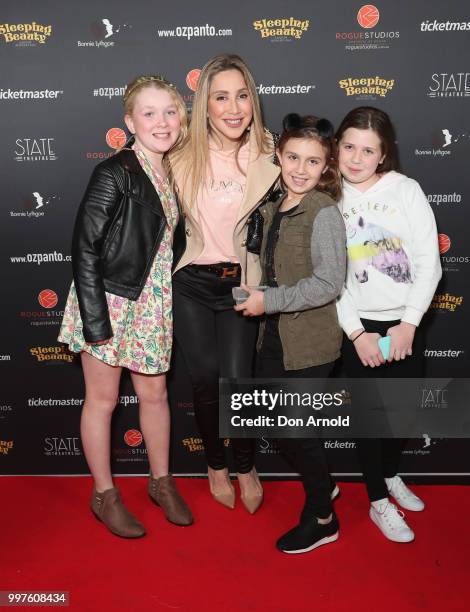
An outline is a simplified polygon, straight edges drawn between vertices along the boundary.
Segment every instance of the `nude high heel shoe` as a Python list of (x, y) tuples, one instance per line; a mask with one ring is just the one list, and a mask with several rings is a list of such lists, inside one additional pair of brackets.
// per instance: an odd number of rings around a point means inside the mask
[(224, 471), (225, 477), (225, 487), (221, 491), (215, 480), (215, 473), (219, 471), (213, 469), (208, 466), (208, 476), (210, 491), (215, 501), (233, 510), (235, 506), (235, 491), (230, 479), (227, 467), (220, 471)]
[[(254, 514), (260, 507), (263, 501), (263, 489), (256, 470), (254, 466), (248, 474), (241, 474), (237, 473), (237, 477), (239, 481), (241, 493), (241, 500), (246, 509), (250, 514)], [(251, 491), (248, 491), (245, 483), (243, 483), (244, 479), (239, 476), (248, 476), (253, 479), (257, 490), (253, 491), (253, 487), (250, 487)]]

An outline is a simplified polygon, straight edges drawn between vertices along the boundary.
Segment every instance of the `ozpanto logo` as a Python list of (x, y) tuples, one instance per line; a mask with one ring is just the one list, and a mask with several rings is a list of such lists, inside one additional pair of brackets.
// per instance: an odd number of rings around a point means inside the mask
[(110, 148), (112, 148), (116, 150), (121, 148), (126, 143), (127, 137), (125, 132), (120, 128), (112, 128), (107, 131), (106, 136), (106, 142)]
[(41, 306), (48, 309), (52, 308), (56, 306), (58, 302), (58, 298), (57, 293), (50, 289), (45, 289), (40, 292), (38, 296), (38, 301)]
[(188, 73), (186, 77), (186, 83), (189, 89), (195, 92), (197, 88), (198, 83), (201, 71), (200, 69), (193, 69), (188, 72)]
[(372, 28), (376, 26), (379, 20), (380, 14), (377, 8), (373, 5), (363, 5), (359, 10), (357, 14), (357, 20), (360, 26), (366, 29)]
[(139, 446), (142, 442), (143, 438), (141, 432), (135, 429), (131, 429), (126, 432), (124, 436), (124, 440), (127, 445), (131, 447), (135, 447)]
[(441, 255), (444, 254), (449, 251), (449, 250), (451, 246), (451, 241), (448, 235), (440, 233), (438, 236), (439, 251)]

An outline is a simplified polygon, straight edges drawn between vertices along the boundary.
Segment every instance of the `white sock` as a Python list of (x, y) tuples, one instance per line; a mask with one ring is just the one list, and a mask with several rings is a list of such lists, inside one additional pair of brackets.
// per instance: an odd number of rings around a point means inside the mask
[(384, 512), (386, 506), (389, 502), (389, 498), (384, 498), (371, 502), (371, 504), (380, 514)]

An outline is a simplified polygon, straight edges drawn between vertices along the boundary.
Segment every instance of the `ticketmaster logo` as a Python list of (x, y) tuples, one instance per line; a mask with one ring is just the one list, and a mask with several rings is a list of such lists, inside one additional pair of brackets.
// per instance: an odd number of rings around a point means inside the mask
[(272, 94), (276, 95), (293, 94), (307, 94), (311, 92), (311, 90), (315, 89), (315, 85), (294, 84), (288, 85), (266, 85), (260, 84), (256, 87), (258, 94), (268, 95)]
[(64, 94), (63, 90), (22, 90), (14, 90), (10, 89), (0, 89), (0, 100), (19, 100), (28, 99), (57, 99), (59, 95)]
[(424, 354), (425, 357), (446, 358), (457, 358), (464, 354), (465, 350), (455, 350), (449, 349), (443, 350), (429, 349), (425, 349)]

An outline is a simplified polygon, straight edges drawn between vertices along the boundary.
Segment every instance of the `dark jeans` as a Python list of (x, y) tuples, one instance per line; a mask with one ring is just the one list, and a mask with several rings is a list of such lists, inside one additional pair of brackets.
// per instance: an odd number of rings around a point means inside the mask
[[(232, 287), (240, 285), (240, 276), (220, 278), (204, 266), (190, 265), (177, 272), (173, 280), (173, 304), (175, 337), (182, 351), (191, 377), (195, 415), (199, 431), (203, 441), (207, 463), (212, 469), (223, 469), (227, 466), (223, 439), (219, 439), (218, 410), (219, 377), (230, 378), (252, 378), (258, 322), (254, 319), (249, 319), (233, 310), (234, 303), (231, 292)], [(236, 470), (241, 473), (248, 473), (254, 465), (255, 439), (231, 439)]]
[[(307, 520), (313, 517), (326, 518), (332, 513), (331, 492), (335, 485), (330, 476), (322, 440), (317, 438), (286, 438), (276, 440), (284, 457), (301, 476), (306, 498), (301, 520)], [(282, 347), (278, 335), (274, 332), (275, 318), (266, 328), (268, 333), (264, 337), (262, 346), (257, 359), (256, 374), (257, 378), (328, 378), (333, 368), (333, 363), (297, 370), (285, 370), (282, 358)]]
[[(356, 447), (368, 494), (371, 502), (388, 497), (388, 491), (384, 478), (391, 478), (397, 474), (402, 451), (408, 440), (400, 438), (374, 439), (368, 438), (356, 439)], [(413, 352), (412, 356), (407, 356), (405, 360), (395, 361), (373, 368), (363, 366), (358, 356), (353, 343), (344, 335), (342, 354), (344, 373), (349, 378), (419, 378), (424, 376), (424, 351), (425, 345), (422, 330), (417, 327), (412, 348)], [(400, 321), (377, 321), (360, 319), (365, 330), (370, 333), (378, 333), (384, 337), (389, 328), (400, 323)]]

